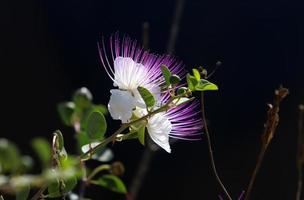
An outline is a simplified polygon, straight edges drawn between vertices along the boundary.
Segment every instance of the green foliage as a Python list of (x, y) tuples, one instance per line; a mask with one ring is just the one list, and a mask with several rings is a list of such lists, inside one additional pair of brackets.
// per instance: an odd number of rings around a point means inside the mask
[(51, 198), (55, 198), (60, 197), (67, 194), (69, 192), (77, 185), (77, 179), (74, 177), (67, 179), (60, 179), (49, 184), (48, 189), (48, 193), (47, 197)]
[(201, 79), (201, 77), (199, 71), (197, 69), (193, 69), (193, 72), (194, 76), (188, 73), (186, 77), (187, 81), (188, 87), (191, 91), (203, 91), (218, 90), (218, 87), (214, 84), (204, 79)]
[(161, 65), (161, 69), (163, 76), (165, 80), (166, 86), (169, 86), (170, 85), (170, 81), (171, 73), (167, 66), (165, 65)]
[(138, 138), (141, 144), (144, 145), (145, 145), (145, 126), (142, 126), (138, 128), (137, 132), (138, 134)]
[(92, 183), (103, 187), (115, 192), (119, 193), (123, 193), (123, 194), (127, 193), (127, 191), (126, 187), (122, 181), (121, 179), (116, 176), (108, 174), (103, 176), (97, 180), (91, 181)]
[(198, 83), (196, 87), (195, 86), (196, 91), (207, 91), (214, 90), (218, 90), (218, 89), (217, 85), (214, 84), (204, 79), (201, 79)]
[(193, 73), (193, 74), (196, 79), (196, 80), (200, 80), (201, 78), (200, 71), (199, 73), (198, 69), (194, 68), (192, 69)]
[(16, 200), (26, 200), (28, 198), (30, 191), (30, 186), (28, 185), (26, 186), (21, 187), (23, 188), (18, 188), (17, 191), (16, 196)]
[(154, 97), (152, 93), (147, 89), (143, 87), (140, 87), (140, 85), (137, 89), (144, 101), (147, 107), (152, 107), (154, 106), (156, 102)]
[(42, 138), (36, 138), (32, 140), (32, 147), (35, 151), (39, 158), (44, 168), (50, 165), (52, 156), (51, 155), (51, 147), (49, 143), (46, 139)]
[(86, 130), (90, 139), (96, 140), (100, 140), (104, 138), (104, 135), (106, 131), (107, 127), (106, 119), (102, 113), (97, 111), (93, 111), (88, 117), (86, 125)]
[(20, 170), (21, 162), (21, 156), (17, 147), (13, 143), (6, 139), (2, 138), (0, 138), (0, 173), (16, 173)]
[(93, 98), (91, 93), (87, 88), (83, 87), (79, 89), (75, 91), (75, 92), (72, 99), (76, 106), (76, 109), (80, 109), (81, 110), (85, 108), (87, 108), (91, 105), (92, 101)]
[(73, 114), (75, 110), (75, 106), (74, 102), (62, 102), (64, 103), (59, 103), (57, 106), (57, 110), (59, 114), (60, 118), (65, 125), (70, 126), (73, 124), (72, 119)]
[(177, 85), (181, 80), (179, 76), (174, 74), (174, 76), (173, 74), (170, 78), (170, 83), (173, 85)]

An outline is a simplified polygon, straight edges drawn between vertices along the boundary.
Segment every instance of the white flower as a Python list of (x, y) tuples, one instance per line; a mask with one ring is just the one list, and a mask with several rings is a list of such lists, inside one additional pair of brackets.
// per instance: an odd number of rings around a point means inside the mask
[(121, 120), (123, 124), (124, 123), (127, 123), (130, 118), (131, 118), (133, 110), (135, 107), (136, 101), (135, 99), (129, 91), (126, 91), (115, 89), (110, 90), (111, 94), (110, 100), (108, 104), (108, 108), (111, 115), (113, 119)]
[(166, 116), (164, 112), (160, 113), (158, 113), (154, 115), (150, 118), (149, 117), (148, 122), (146, 126), (149, 134), (152, 140), (158, 145), (169, 153), (171, 152), (171, 150), (169, 142), (169, 135), (172, 129), (172, 125), (168, 118)]
[[(171, 151), (169, 141), (169, 135), (172, 129), (172, 125), (165, 112), (161, 112), (154, 115), (149, 118), (148, 119), (146, 127), (149, 135), (152, 140), (159, 146), (165, 150), (169, 153), (171, 153)], [(146, 110), (146, 109), (137, 108), (134, 112), (135, 116), (142, 117), (148, 114)]]
[(146, 107), (144, 102), (139, 93), (137, 89), (139, 86), (143, 87), (147, 89), (153, 94), (155, 98), (159, 98), (161, 92), (160, 91), (160, 87), (152, 83), (151, 84), (150, 77), (149, 77), (151, 73), (150, 73), (148, 68), (146, 68), (143, 64), (134, 62), (133, 58), (127, 57), (117, 57), (114, 61), (114, 81), (113, 85), (116, 86), (120, 89), (129, 91), (133, 95), (136, 100), (136, 105), (142, 108)]

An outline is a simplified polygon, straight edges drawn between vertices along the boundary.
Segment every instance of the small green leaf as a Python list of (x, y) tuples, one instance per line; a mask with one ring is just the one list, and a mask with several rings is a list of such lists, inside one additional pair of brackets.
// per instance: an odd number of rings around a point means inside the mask
[(140, 87), (140, 85), (137, 89), (144, 101), (147, 107), (153, 107), (155, 103), (155, 99), (153, 95), (152, 94), (149, 90), (143, 87)]
[(207, 91), (214, 90), (218, 90), (218, 89), (217, 85), (214, 84), (204, 79), (201, 79), (197, 85), (196, 84), (195, 90), (200, 91)]
[(178, 84), (181, 80), (179, 76), (177, 75), (172, 75), (170, 78), (170, 82), (173, 86), (174, 85)]
[(112, 191), (119, 193), (123, 193), (123, 194), (127, 193), (127, 190), (124, 184), (121, 179), (116, 176), (108, 174), (107, 175), (103, 175), (100, 179), (92, 181), (92, 183), (106, 188)]
[(198, 83), (197, 79), (193, 76), (188, 73), (186, 77), (187, 81), (188, 87), (191, 91), (195, 91), (195, 88)]
[(85, 87), (79, 88), (81, 89), (76, 90), (73, 96), (73, 100), (76, 106), (76, 108), (81, 110), (82, 109), (89, 107), (91, 105), (92, 101), (93, 98), (91, 92)]
[(145, 126), (142, 126), (137, 130), (138, 134), (138, 138), (141, 144), (144, 145), (145, 145)]
[(197, 69), (193, 68), (193, 70), (192, 68), (193, 74), (197, 81), (199, 81), (201, 78), (200, 73)]
[(37, 138), (33, 139), (31, 144), (33, 149), (34, 149), (39, 158), (41, 162), (44, 167), (49, 166), (51, 161), (51, 147), (49, 143), (46, 139), (42, 138)]
[(93, 111), (89, 116), (87, 120), (86, 126), (86, 130), (88, 134), (88, 136), (92, 139), (101, 139), (103, 138), (107, 128), (107, 125), (106, 120), (104, 116), (101, 112), (95, 111)]
[(19, 151), (16, 145), (8, 140), (4, 138), (0, 138), (0, 174), (3, 174), (7, 172), (15, 173), (19, 171), (22, 163), (21, 162), (21, 156)]
[(18, 188), (17, 191), (16, 196), (16, 200), (26, 200), (28, 198), (30, 191), (30, 186), (28, 185), (21, 188)]
[(163, 76), (165, 80), (166, 85), (169, 86), (170, 85), (170, 81), (171, 73), (167, 66), (165, 65), (161, 65), (161, 69)]
[(60, 118), (65, 125), (70, 126), (72, 125), (72, 117), (75, 109), (75, 105), (74, 102), (64, 102), (57, 105), (57, 110), (59, 114)]

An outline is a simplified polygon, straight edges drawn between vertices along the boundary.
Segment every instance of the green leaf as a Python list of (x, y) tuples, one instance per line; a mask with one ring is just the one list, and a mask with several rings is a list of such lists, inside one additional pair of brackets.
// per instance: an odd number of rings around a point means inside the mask
[(30, 186), (28, 185), (29, 186), (25, 186), (21, 188), (19, 188), (17, 189), (16, 198), (16, 200), (26, 200), (28, 198), (30, 191)]
[(8, 172), (15, 173), (19, 171), (22, 163), (21, 162), (21, 157), (18, 149), (16, 145), (8, 140), (4, 138), (0, 138), (0, 174), (3, 174)]
[(188, 73), (186, 77), (187, 81), (188, 87), (191, 91), (195, 91), (195, 88), (198, 83), (197, 79), (193, 76)]
[(179, 76), (177, 75), (172, 75), (170, 78), (170, 82), (173, 86), (174, 85), (178, 84), (181, 80)]
[(75, 109), (75, 105), (74, 102), (64, 102), (57, 105), (57, 110), (59, 114), (60, 118), (65, 125), (70, 126), (72, 125), (72, 117)]
[(155, 99), (153, 95), (152, 94), (149, 90), (143, 87), (140, 87), (140, 85), (137, 89), (144, 101), (147, 107), (153, 107), (155, 103)]
[(166, 86), (169, 86), (170, 85), (170, 81), (171, 73), (167, 66), (165, 65), (161, 65), (161, 69), (163, 76), (165, 80)]
[(123, 193), (123, 194), (127, 193), (127, 191), (126, 187), (122, 181), (121, 179), (116, 176), (108, 174), (107, 175), (103, 175), (100, 179), (92, 181), (92, 183), (106, 188), (112, 191), (119, 193)]
[(144, 145), (145, 145), (145, 126), (142, 126), (137, 130), (138, 134), (138, 138), (141, 144)]
[(89, 137), (92, 139), (101, 139), (103, 138), (107, 128), (107, 125), (106, 120), (104, 116), (101, 112), (95, 111), (93, 111), (89, 116), (87, 120), (86, 129), (87, 132)]
[(52, 198), (56, 198), (64, 195), (71, 191), (77, 184), (77, 179), (75, 177), (71, 177), (71, 178), (65, 180), (63, 179), (55, 181), (49, 184), (48, 189), (48, 193), (47, 197)]
[(77, 109), (81, 109), (89, 107), (91, 105), (92, 101), (93, 98), (91, 92), (85, 87), (79, 88), (81, 89), (76, 90), (73, 96), (73, 100), (75, 104)]
[(49, 166), (51, 162), (51, 147), (49, 143), (46, 139), (42, 138), (37, 138), (33, 139), (31, 144), (33, 149), (34, 149), (39, 158), (41, 162), (44, 167)]
[(217, 85), (214, 84), (204, 79), (201, 79), (197, 85), (195, 87), (196, 90), (199, 91), (207, 91), (214, 90), (218, 90), (218, 89)]
[(192, 68), (193, 74), (197, 81), (199, 81), (201, 78), (200, 73), (197, 69), (193, 68), (193, 70)]
[(77, 133), (75, 136), (77, 140), (79, 148), (80, 147), (81, 147), (86, 144), (90, 143), (91, 140), (90, 139), (86, 133), (84, 132), (79, 132), (81, 133)]

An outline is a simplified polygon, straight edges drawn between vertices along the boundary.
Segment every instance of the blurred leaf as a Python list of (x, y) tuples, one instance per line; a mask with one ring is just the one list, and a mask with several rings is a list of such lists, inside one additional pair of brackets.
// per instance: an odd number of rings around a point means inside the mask
[(188, 87), (191, 91), (195, 91), (195, 88), (198, 83), (197, 79), (193, 76), (189, 74), (188, 73), (186, 77), (187, 81)]
[(90, 143), (90, 139), (86, 133), (84, 132), (79, 132), (81, 133), (77, 133), (75, 136), (78, 142), (78, 144), (80, 148), (84, 145)]
[(108, 112), (107, 108), (103, 105), (93, 105), (88, 108), (83, 110), (83, 111), (80, 118), (81, 128), (81, 129), (86, 135), (87, 121), (89, 116), (94, 112), (99, 112), (103, 114), (104, 115), (106, 115)]
[(196, 69), (194, 68), (192, 69), (193, 73), (193, 74), (197, 81), (199, 81), (201, 78), (200, 72)]
[(25, 186), (21, 188), (19, 188), (17, 189), (16, 198), (16, 200), (25, 200), (27, 199), (30, 192), (30, 186), (28, 185), (29, 186)]
[(16, 146), (15, 144), (4, 138), (0, 138), (0, 173), (6, 173), (8, 172), (15, 173), (20, 169), (21, 165), (21, 157), (19, 151)]
[(147, 89), (143, 87), (140, 87), (140, 85), (137, 89), (144, 101), (147, 107), (153, 107), (155, 103), (155, 99), (151, 92)]
[(173, 74), (170, 78), (170, 82), (173, 86), (174, 85), (178, 84), (181, 80), (179, 76), (174, 74), (174, 76)]
[(46, 139), (42, 138), (36, 138), (32, 140), (32, 147), (35, 151), (39, 158), (43, 166), (46, 167), (50, 165), (51, 161), (51, 147), (49, 143)]
[(72, 126), (73, 125), (72, 122), (72, 117), (75, 109), (75, 105), (74, 102), (62, 102), (64, 103), (59, 103), (57, 106), (57, 108), (60, 118), (64, 124), (68, 126)]
[(108, 174), (107, 175), (103, 175), (100, 179), (92, 181), (92, 183), (106, 188), (112, 191), (119, 193), (123, 193), (123, 194), (127, 193), (127, 190), (124, 184), (121, 179), (116, 176)]
[(201, 79), (195, 87), (196, 90), (199, 91), (203, 91), (214, 90), (218, 90), (218, 89), (217, 85), (214, 84), (204, 79)]
[(85, 108), (87, 108), (91, 105), (92, 101), (93, 98), (91, 92), (85, 87), (79, 88), (81, 89), (76, 90), (73, 96), (73, 100), (75, 104), (76, 108), (76, 109), (81, 110)]
[(31, 169), (32, 169), (33, 165), (33, 163), (34, 163), (32, 158), (30, 156), (24, 155), (26, 156), (22, 156), (21, 161), (22, 168), (22, 172), (25, 172)]
[(66, 180), (62, 179), (57, 181), (52, 182), (48, 187), (48, 193), (47, 197), (52, 198), (56, 198), (65, 195), (73, 189), (77, 184), (77, 179), (74, 177), (73, 177)]
[(171, 73), (167, 66), (165, 65), (161, 65), (161, 69), (163, 76), (165, 80), (166, 85), (169, 86), (170, 85), (170, 81)]
[(107, 128), (107, 125), (106, 120), (104, 116), (101, 112), (95, 111), (93, 111), (89, 116), (87, 120), (86, 130), (88, 134), (89, 138), (94, 139), (101, 139), (103, 138)]

